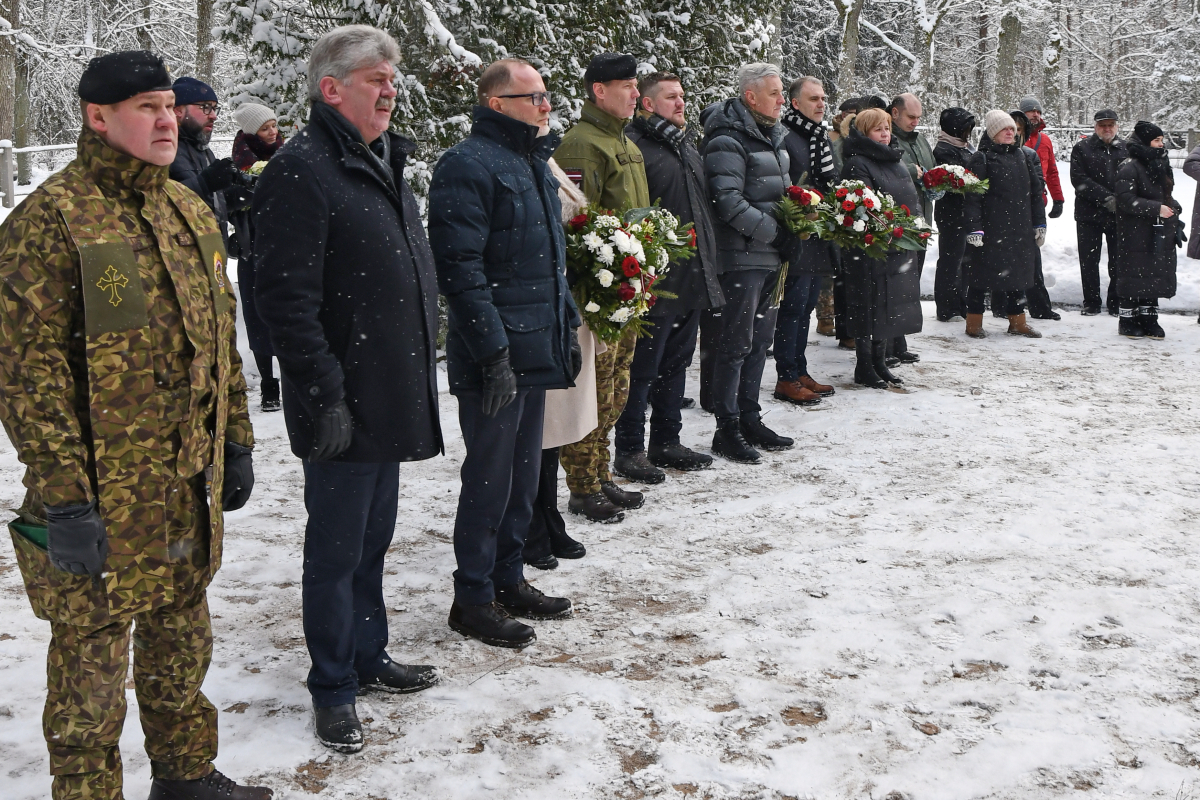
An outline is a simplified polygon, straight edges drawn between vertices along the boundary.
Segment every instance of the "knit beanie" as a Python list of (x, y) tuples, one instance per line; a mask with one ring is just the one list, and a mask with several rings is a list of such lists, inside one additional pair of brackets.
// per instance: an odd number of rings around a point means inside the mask
[(1021, 112), (1027, 113), (1033, 110), (1043, 114), (1043, 109), (1038, 99), (1032, 95), (1028, 95), (1020, 99), (1018, 107)]
[(1016, 129), (1016, 124), (1012, 117), (1009, 113), (999, 109), (992, 109), (987, 112), (985, 116), (984, 125), (987, 135), (994, 140), (999, 133), (1007, 128)]
[(261, 127), (270, 120), (277, 119), (275, 112), (271, 109), (263, 105), (255, 103), (243, 103), (232, 114), (241, 131), (250, 135), (256, 134)]
[(1139, 121), (1135, 124), (1133, 134), (1136, 139), (1148, 147), (1153, 140), (1164, 135), (1163, 131), (1159, 126), (1147, 121)]

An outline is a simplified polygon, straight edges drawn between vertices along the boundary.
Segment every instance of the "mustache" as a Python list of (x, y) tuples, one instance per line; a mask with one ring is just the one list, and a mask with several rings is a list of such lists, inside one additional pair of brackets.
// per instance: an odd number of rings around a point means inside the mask
[(385, 110), (389, 112), (393, 112), (396, 105), (396, 102), (394, 98), (381, 98), (375, 105), (376, 110)]

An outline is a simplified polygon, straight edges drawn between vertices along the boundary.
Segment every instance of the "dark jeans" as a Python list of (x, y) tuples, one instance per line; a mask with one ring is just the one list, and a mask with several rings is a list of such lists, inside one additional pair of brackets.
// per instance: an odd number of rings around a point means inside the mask
[[(996, 291), (991, 291), (993, 312), (998, 310), (1005, 316), (1011, 316), (1020, 314), (1024, 312), (1025, 291)], [(966, 311), (970, 314), (983, 314), (985, 309), (985, 298), (989, 291), (985, 288), (968, 287), (966, 293)]]
[(724, 273), (719, 279), (727, 303), (723, 307), (721, 333), (713, 371), (712, 396), (715, 414), (719, 423), (760, 415), (759, 393), (768, 349), (772, 341), (778, 309), (770, 306), (779, 270), (755, 269)]
[(651, 319), (652, 326), (649, 334), (638, 339), (630, 373), (630, 388), (627, 403), (615, 427), (615, 447), (619, 454), (637, 453), (645, 450), (645, 422), (647, 406), (652, 408), (650, 439), (651, 445), (666, 445), (678, 442), (682, 424), (681, 408), (686, 386), (686, 371), (690, 365), (696, 349), (701, 313), (699, 309), (682, 315)]
[(1103, 239), (1107, 239), (1109, 259), (1108, 270), (1109, 278), (1106, 307), (1110, 310), (1118, 307), (1115, 283), (1111, 277), (1111, 269), (1112, 257), (1115, 252), (1114, 231), (1111, 226), (1100, 226), (1077, 222), (1077, 238), (1082, 285), (1084, 298), (1084, 308), (1101, 308), (1101, 298), (1099, 266)]
[(1031, 315), (1037, 318), (1047, 318), (1053, 311), (1050, 299), (1045, 284), (1042, 265), (1041, 248), (1035, 248), (1035, 278), (1034, 285), (1028, 288), (1025, 293)]
[(938, 237), (939, 255), (936, 267), (934, 293), (937, 314), (939, 319), (944, 319), (964, 313), (964, 291), (961, 272), (962, 262), (965, 255), (967, 230), (959, 228), (945, 228)]
[(523, 562), (530, 563), (553, 554), (552, 541), (566, 535), (565, 521), (558, 507), (559, 447), (542, 450), (538, 489), (532, 509), (532, 514), (528, 532), (524, 540), (522, 552)]
[(515, 400), (492, 417), (484, 416), (480, 391), (464, 392), (458, 395), (460, 425), (466, 449), (460, 474), (462, 483), (454, 529), (454, 549), (458, 568), (454, 573), (455, 600), (461, 604), (478, 605), (490, 603), (495, 599), (494, 587), (514, 585), (523, 579), (522, 552), (524, 537), (529, 528), (538, 487), (542, 461), (541, 441), (545, 402), (545, 389), (519, 389)]
[(305, 533), (302, 586), (303, 627), (312, 664), (306, 683), (316, 708), (354, 703), (359, 682), (375, 676), (389, 661), (384, 649), (389, 638), (382, 586), (384, 558), (396, 525), (399, 463), (303, 462), (305, 507), (309, 515)]
[(823, 276), (801, 273), (788, 275), (785, 282), (785, 289), (777, 315), (773, 347), (778, 380), (791, 382), (808, 375), (807, 363), (805, 355), (812, 313), (818, 302)]

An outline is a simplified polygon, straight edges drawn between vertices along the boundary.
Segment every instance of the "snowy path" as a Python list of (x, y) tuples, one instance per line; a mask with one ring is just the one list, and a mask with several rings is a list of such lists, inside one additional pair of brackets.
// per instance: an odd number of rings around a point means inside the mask
[[(221, 769), (239, 778), (258, 777), (276, 787), (276, 798), (884, 798), (914, 800), (1076, 797), (1173, 798), (1200, 778), (1200, 547), (1200, 438), (1197, 434), (1200, 333), (1195, 317), (1166, 316), (1166, 342), (1120, 340), (1109, 316), (1040, 323), (1048, 338), (1036, 342), (1000, 336), (1003, 322), (987, 317), (991, 339), (966, 340), (960, 325), (937, 323), (927, 302), (926, 333), (911, 339), (923, 362), (903, 369), (911, 393), (859, 390), (850, 385), (851, 361), (826, 338), (810, 350), (814, 375), (837, 384), (838, 394), (813, 411), (767, 402), (770, 423), (799, 438), (802, 446), (751, 468), (719, 464), (652, 489), (649, 507), (617, 526), (570, 525), (589, 548), (588, 558), (533, 576), (542, 590), (572, 596), (578, 613), (571, 621), (538, 624), (539, 644), (519, 654), (465, 641), (445, 626), (453, 561), (450, 542), (461, 450), (452, 398), (442, 395), (449, 445), (446, 457), (403, 467), (401, 514), (386, 581), (395, 658), (445, 666), (443, 684), (418, 696), (364, 698), (369, 744), (359, 757), (332, 756), (313, 740), (304, 679), (307, 663), (300, 625), (301, 473), (286, 447), (281, 416), (256, 414), (258, 485), (246, 510), (230, 515), (225, 564), (210, 592), (217, 648), (205, 690), (221, 711)], [(41, 798), (49, 791), (40, 725), (47, 626), (30, 614), (6, 536), (0, 544), (0, 760), (5, 799)], [(146, 797), (149, 772), (130, 691), (131, 712), (123, 741), (129, 799)], [(0, 502), (20, 503), (19, 469), (6, 440), (0, 448)], [(712, 418), (688, 411), (684, 441), (706, 449)]]

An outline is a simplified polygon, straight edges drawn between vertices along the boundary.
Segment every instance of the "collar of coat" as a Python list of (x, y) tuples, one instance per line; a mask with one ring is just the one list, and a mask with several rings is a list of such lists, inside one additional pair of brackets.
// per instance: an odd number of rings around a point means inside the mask
[(91, 177), (105, 195), (114, 198), (139, 193), (145, 194), (163, 188), (168, 180), (169, 167), (154, 165), (115, 150), (96, 132), (84, 126), (78, 140), (77, 159), (85, 174)]
[(539, 128), (493, 110), (485, 106), (476, 105), (473, 109), (473, 123), (471, 135), (486, 138), (522, 156), (537, 155), (545, 161), (553, 151), (546, 152), (546, 148), (540, 146), (547, 137), (538, 137)]
[(878, 162), (899, 162), (903, 156), (900, 150), (889, 145), (884, 145), (871, 139), (856, 128), (852, 128), (845, 140), (843, 146), (843, 159), (847, 160), (852, 156), (859, 155)]
[(763, 131), (752, 115), (750, 109), (741, 98), (732, 98), (709, 106), (700, 114), (706, 137), (713, 137), (723, 128), (729, 128), (761, 141), (776, 150), (782, 149), (788, 128), (777, 124), (769, 128), (769, 135)]
[(589, 123), (602, 131), (618, 139), (622, 138), (625, 125), (627, 121), (616, 117), (601, 109), (589, 100), (585, 100), (581, 113), (580, 121)]
[(320, 125), (342, 149), (344, 163), (351, 165), (357, 164), (377, 177), (389, 189), (398, 195), (398, 176), (402, 176), (405, 161), (417, 148), (413, 141), (387, 130), (368, 148), (360, 133), (337, 109), (322, 102), (314, 102), (310, 114), (310, 124)]

